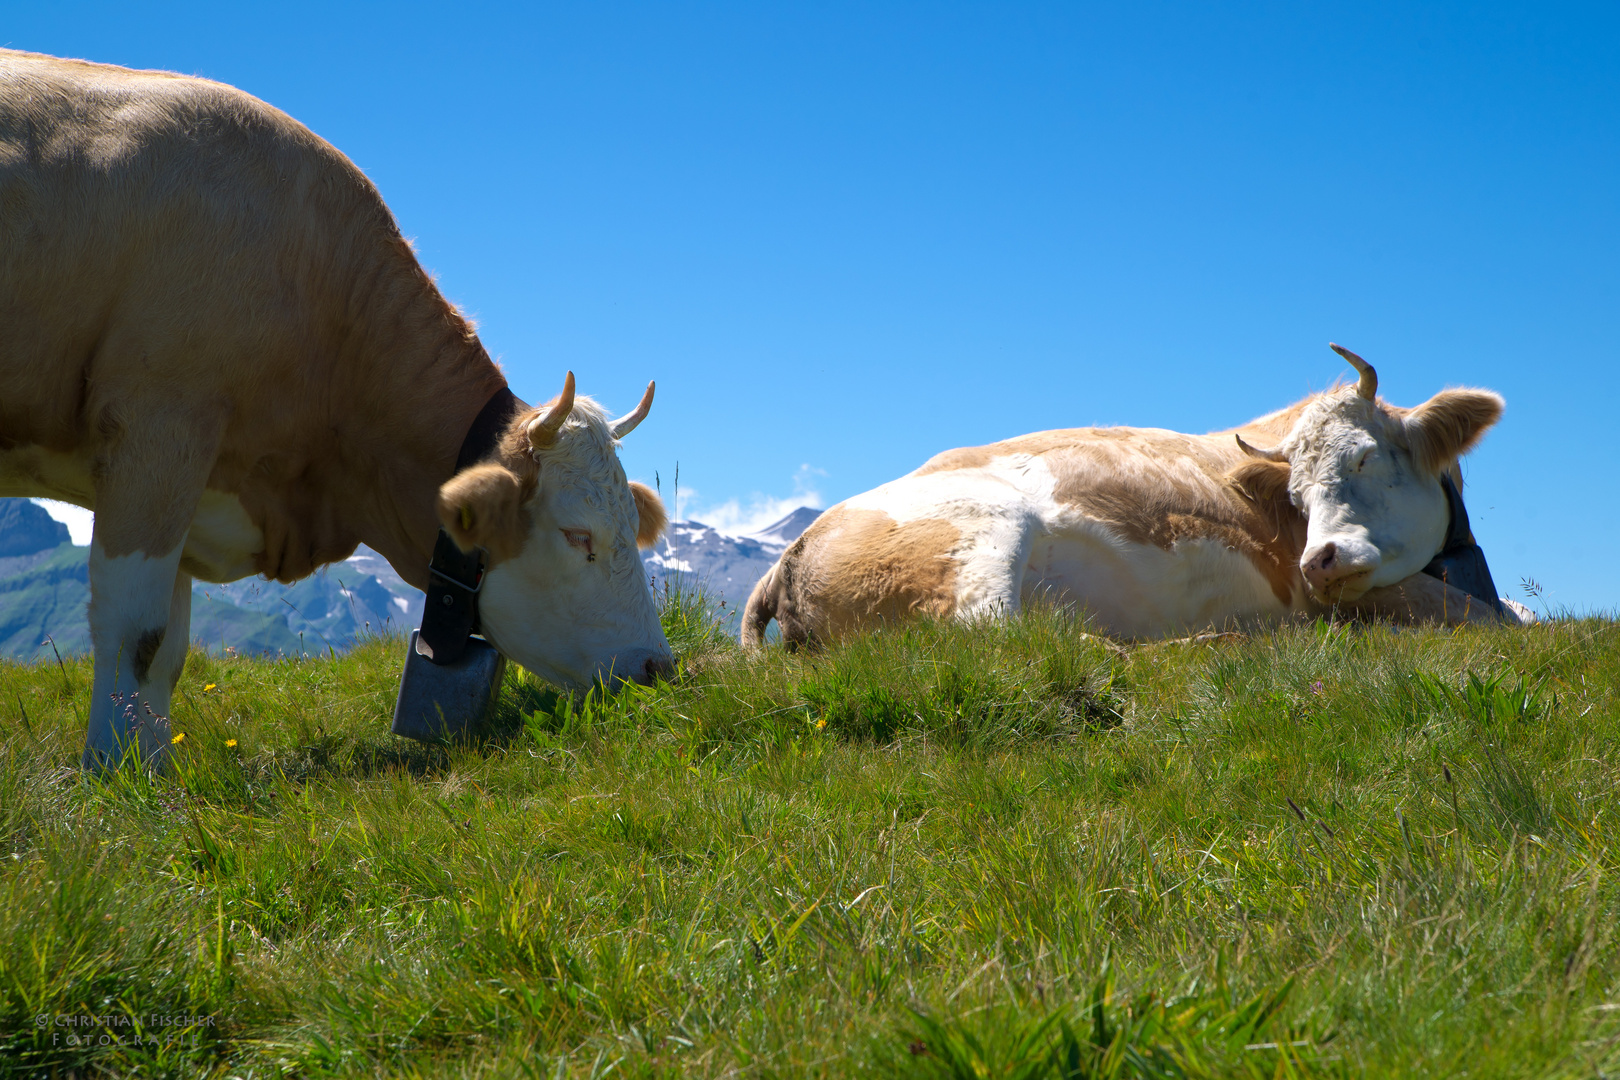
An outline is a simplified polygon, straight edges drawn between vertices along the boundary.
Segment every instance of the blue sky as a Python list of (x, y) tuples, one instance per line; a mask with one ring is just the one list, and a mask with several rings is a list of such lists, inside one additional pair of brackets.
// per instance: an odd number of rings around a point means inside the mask
[(446, 293), (474, 316), (521, 397), (547, 398), (572, 367), (584, 392), (628, 410), (649, 377), (660, 383), (654, 413), (625, 445), (626, 470), (670, 489), (678, 462), (684, 512), (735, 525), (806, 501), (824, 505), (903, 474), (937, 451), (1045, 428), (1120, 423), (1200, 431), (1233, 425), (1323, 387), (1349, 370), (1325, 346), (1338, 340), (1377, 364), (1386, 397), (1413, 405), (1448, 384), (1488, 385), (1507, 396), (1508, 414), (1467, 466), (1471, 517), (1504, 592), (1532, 576), (1555, 608), (1620, 611), (1620, 565), (1601, 538), (1620, 531), (1612, 414), (1620, 382), (1620, 10), (1611, 5), (1087, 4), (225, 5), (6, 4), (0, 39), (12, 47), (199, 74), (236, 84), (294, 115), (346, 152), (375, 180)]

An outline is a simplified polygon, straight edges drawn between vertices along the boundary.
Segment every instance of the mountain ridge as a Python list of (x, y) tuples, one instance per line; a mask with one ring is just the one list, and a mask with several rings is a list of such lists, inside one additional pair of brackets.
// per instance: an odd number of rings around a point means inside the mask
[[(380, 554), (362, 544), (353, 555), (289, 586), (255, 577), (224, 584), (194, 582), (190, 634), (195, 645), (216, 652), (299, 655), (344, 650), (369, 633), (403, 632), (420, 624), (424, 594), (407, 583)], [(88, 548), (71, 545), (67, 529), (27, 499), (0, 499), (0, 657), (31, 661), (50, 656), (52, 645), (63, 654), (88, 652)], [(642, 555), (653, 589), (699, 588), (711, 599), (730, 633), (737, 633), (736, 615), (756, 583), (787, 547), (821, 512), (801, 506), (779, 520), (751, 533), (731, 533), (695, 520), (673, 522), (658, 543)]]

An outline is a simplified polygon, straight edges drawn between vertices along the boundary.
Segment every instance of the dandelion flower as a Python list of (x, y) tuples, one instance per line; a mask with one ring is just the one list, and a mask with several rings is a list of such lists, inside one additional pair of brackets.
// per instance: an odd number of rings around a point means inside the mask
[(174, 735), (171, 740), (171, 744), (180, 744), (185, 738), (185, 733), (181, 732)]
[(212, 683), (208, 683), (203, 687), (203, 692), (207, 692), (215, 689), (218, 684)]
[(820, 718), (817, 722), (815, 726), (818, 731), (824, 729), (828, 721), (824, 718)]
[(225, 746), (228, 748), (234, 748), (237, 744), (237, 740), (233, 739), (229, 739), (225, 741)]

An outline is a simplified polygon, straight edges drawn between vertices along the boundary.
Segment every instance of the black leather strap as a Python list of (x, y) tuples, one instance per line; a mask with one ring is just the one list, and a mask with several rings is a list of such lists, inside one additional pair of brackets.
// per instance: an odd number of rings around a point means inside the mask
[(477, 597), (483, 578), (482, 551), (463, 552), (441, 526), (430, 565), (430, 579), (418, 641), (423, 652), (437, 664), (448, 664), (460, 659), (465, 650), (469, 636), (480, 630)]
[(528, 407), (504, 385), (486, 403), (469, 428), (459, 452), (455, 468), (456, 473), (490, 458), (498, 447), (499, 439), (515, 416)]
[(1448, 472), (1441, 475), (1442, 490), (1446, 496), (1450, 518), (1445, 542), (1441, 551), (1458, 549), (1474, 542), (1468, 515), (1459, 491)]
[[(481, 631), (477, 599), (484, 573), (482, 549), (464, 553), (441, 526), (429, 567), (430, 579), (418, 641), (419, 647), (435, 664), (452, 664), (465, 653), (469, 636)], [(505, 386), (492, 396), (471, 424), (457, 457), (456, 473), (491, 458), (512, 419), (528, 407)]]
[(1474, 540), (1467, 513), (1459, 491), (1448, 473), (1441, 473), (1441, 484), (1447, 499), (1450, 519), (1444, 547), (1421, 571), (1489, 604), (1498, 614), (1504, 611), (1482, 550)]

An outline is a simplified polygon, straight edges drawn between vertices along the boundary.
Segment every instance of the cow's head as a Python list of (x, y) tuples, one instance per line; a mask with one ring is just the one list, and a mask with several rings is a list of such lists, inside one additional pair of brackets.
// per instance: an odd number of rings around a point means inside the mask
[(1322, 393), (1304, 407), (1286, 438), (1274, 450), (1258, 449), (1236, 439), (1245, 452), (1276, 469), (1273, 483), (1280, 488), (1285, 467), (1287, 497), (1307, 520), (1307, 536), (1299, 567), (1312, 597), (1326, 603), (1354, 600), (1371, 588), (1394, 584), (1420, 571), (1442, 549), (1449, 521), (1448, 505), (1439, 478), (1447, 471), (1461, 487), (1456, 463), (1503, 414), (1503, 398), (1488, 390), (1448, 388), (1413, 410), (1390, 406), (1378, 399), (1375, 369), (1350, 351), (1332, 345), (1360, 374), (1359, 384)]
[(668, 521), (659, 497), (643, 484), (627, 482), (615, 445), (648, 414), (654, 393), (650, 383), (638, 409), (616, 421), (609, 420), (594, 400), (577, 396), (571, 371), (560, 397), (518, 418), (503, 439), (500, 461), (464, 469), (441, 488), (438, 511), (446, 528), (462, 550), (485, 549), (488, 567), (480, 598), (482, 632), (502, 653), (552, 682), (576, 688), (601, 680), (613, 689), (625, 681), (648, 683), (672, 670), (673, 662), (637, 548), (652, 546)]

